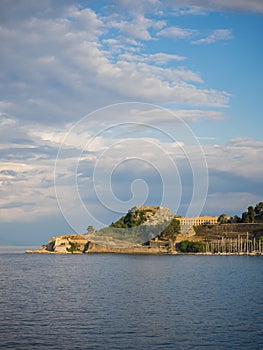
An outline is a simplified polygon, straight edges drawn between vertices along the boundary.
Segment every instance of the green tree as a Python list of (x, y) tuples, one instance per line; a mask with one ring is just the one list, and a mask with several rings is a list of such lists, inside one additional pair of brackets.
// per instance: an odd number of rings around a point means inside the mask
[(242, 222), (242, 220), (239, 216), (235, 215), (234, 217), (231, 217), (230, 222), (233, 223), (238, 223)]
[(179, 250), (182, 252), (186, 252), (188, 251), (189, 241), (187, 240), (183, 241), (181, 241), (178, 245)]
[(259, 202), (255, 207), (254, 211), (255, 213), (255, 219), (258, 220), (263, 220), (263, 202)]
[(94, 232), (95, 230), (93, 226), (91, 225), (90, 224), (87, 228), (87, 232), (90, 233)]
[(248, 209), (248, 216), (249, 222), (254, 223), (255, 221), (255, 215), (253, 206), (249, 206)]
[(142, 224), (147, 221), (146, 213), (152, 212), (154, 216), (155, 212), (152, 210), (140, 210), (138, 209), (134, 211), (129, 211), (126, 215), (121, 217), (118, 221), (114, 222), (110, 225), (110, 227), (117, 228), (130, 228), (134, 227), (139, 226)]
[(180, 225), (180, 221), (178, 220), (174, 217), (171, 221), (169, 225), (161, 232), (160, 237), (163, 238), (173, 239), (173, 241), (176, 237), (176, 235), (180, 233), (180, 229), (181, 229)]
[(67, 251), (73, 254), (74, 252), (79, 251), (78, 245), (76, 243), (69, 241), (70, 247), (65, 249), (67, 250)]
[(196, 253), (205, 252), (205, 244), (202, 242), (196, 242), (185, 240), (186, 241), (181, 241), (177, 246), (177, 247), (181, 252), (188, 253)]
[(243, 212), (242, 215), (242, 222), (245, 223), (249, 223), (250, 221), (249, 220), (249, 216), (248, 212)]
[(227, 223), (228, 222), (228, 218), (226, 214), (221, 214), (218, 218), (218, 223), (223, 224)]

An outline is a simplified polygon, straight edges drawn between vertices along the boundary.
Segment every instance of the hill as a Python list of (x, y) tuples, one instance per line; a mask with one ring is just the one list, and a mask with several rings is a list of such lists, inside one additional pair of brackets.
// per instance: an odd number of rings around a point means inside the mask
[(121, 247), (133, 246), (137, 244), (143, 244), (157, 236), (169, 225), (174, 216), (168, 208), (160, 206), (136, 206), (129, 210), (127, 214), (107, 227), (97, 231), (90, 236), (93, 242), (100, 244), (107, 241), (107, 245), (111, 245)]

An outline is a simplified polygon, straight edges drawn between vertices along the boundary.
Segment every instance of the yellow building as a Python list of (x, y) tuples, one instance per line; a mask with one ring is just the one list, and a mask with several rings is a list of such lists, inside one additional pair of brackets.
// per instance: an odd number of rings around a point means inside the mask
[(204, 224), (217, 224), (218, 222), (218, 216), (199, 216), (197, 217), (178, 217), (175, 219), (179, 220), (181, 225), (187, 225), (196, 226)]

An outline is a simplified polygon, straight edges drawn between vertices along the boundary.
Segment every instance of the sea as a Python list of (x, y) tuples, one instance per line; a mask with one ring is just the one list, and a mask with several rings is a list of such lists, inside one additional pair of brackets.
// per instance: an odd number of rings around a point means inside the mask
[(95, 254), (91, 255), (32, 255), (10, 250), (0, 253), (0, 349), (26, 350), (37, 349), (71, 350), (76, 349), (236, 349), (263, 349), (263, 256), (206, 256), (188, 255), (168, 256)]

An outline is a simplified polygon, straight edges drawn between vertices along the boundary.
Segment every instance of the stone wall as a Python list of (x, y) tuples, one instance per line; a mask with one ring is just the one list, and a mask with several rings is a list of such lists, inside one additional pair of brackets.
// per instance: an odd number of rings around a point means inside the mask
[[(161, 207), (156, 207), (156, 213), (152, 217), (151, 216), (147, 222), (143, 223), (144, 226), (157, 225), (164, 222), (169, 221), (174, 217), (174, 216), (170, 210), (169, 208), (163, 207), (159, 206)], [(150, 206), (149, 208), (151, 208)]]
[(138, 246), (123, 248), (119, 247), (107, 246), (98, 245), (94, 243), (89, 243), (88, 246), (87, 250), (84, 252), (87, 254), (98, 253), (102, 253), (123, 254), (166, 254), (171, 253), (175, 254), (175, 252), (171, 252), (167, 247), (158, 247), (142, 246)]
[(215, 225), (199, 226), (195, 227), (196, 234), (199, 236), (203, 236), (207, 237), (212, 236), (217, 236), (236, 237), (239, 235), (246, 235), (247, 232), (252, 235), (260, 236), (262, 235), (263, 237), (263, 223), (257, 223), (253, 224), (245, 223), (234, 223), (232, 224), (219, 224)]
[[(67, 235), (63, 236), (51, 237), (47, 245), (44, 245), (39, 249), (35, 252), (42, 253), (55, 253), (59, 254), (82, 253), (86, 250), (86, 248), (88, 241), (85, 235)], [(72, 246), (76, 248), (72, 252), (69, 250), (73, 247)]]

